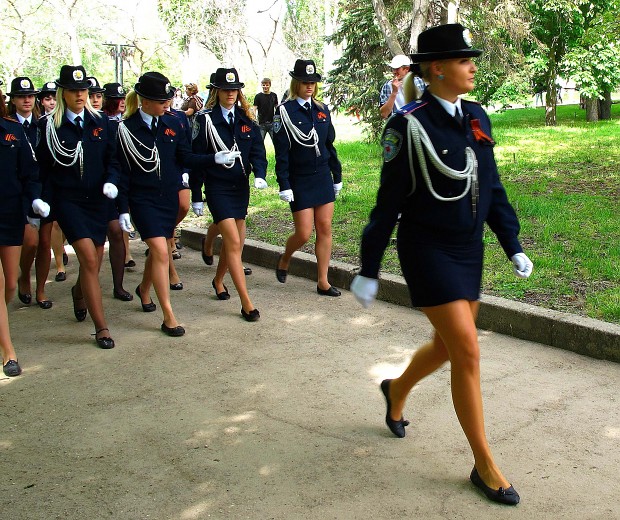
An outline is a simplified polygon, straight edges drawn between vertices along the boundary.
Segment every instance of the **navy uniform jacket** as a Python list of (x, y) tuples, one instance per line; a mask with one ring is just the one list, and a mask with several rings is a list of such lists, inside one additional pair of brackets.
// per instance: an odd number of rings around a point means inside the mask
[[(38, 165), (33, 156), (33, 151), (27, 140), (24, 130), (21, 124), (9, 118), (0, 118), (0, 165), (2, 190), (0, 190), (0, 206), (5, 209), (7, 204), (22, 211), (21, 219), (25, 225), (26, 209), (21, 202), (22, 198), (30, 205), (34, 199), (41, 198), (41, 184), (39, 180), (39, 170)], [(14, 201), (20, 201), (18, 205), (14, 205)]]
[[(24, 128), (25, 133), (33, 148), (37, 147), (38, 141), (38, 133), (37, 129), (40, 119), (37, 119), (32, 113), (30, 125), (27, 130)], [(15, 119), (18, 118), (14, 115)], [(22, 126), (23, 128), (23, 123)]]
[[(49, 149), (46, 137), (46, 126), (53, 123), (53, 118), (49, 116), (41, 120), (39, 142), (36, 149), (36, 153), (44, 186), (42, 199), (51, 202), (54, 194), (64, 197), (75, 198), (92, 198), (96, 200), (105, 197), (102, 192), (103, 184), (108, 182), (118, 186), (120, 175), (120, 170), (116, 155), (114, 124), (103, 114), (99, 117), (93, 116), (88, 110), (84, 110), (84, 119), (80, 137), (80, 129), (64, 115), (61, 124), (56, 130), (58, 139), (63, 146), (72, 150), (81, 138), (83, 149), (83, 172), (80, 174), (79, 159), (73, 166), (67, 167), (56, 162)], [(62, 157), (55, 152), (63, 163), (71, 162), (68, 158)]]
[(224, 119), (220, 105), (216, 105), (213, 110), (199, 113), (195, 119), (198, 126), (198, 132), (192, 144), (193, 150), (198, 153), (216, 153), (205, 133), (206, 113), (210, 116), (215, 128), (225, 145), (230, 149), (236, 140), (243, 162), (243, 168), (239, 160), (235, 161), (234, 166), (230, 169), (216, 164), (204, 170), (193, 172), (203, 179), (207, 187), (232, 187), (247, 186), (250, 173), (254, 172), (254, 177), (265, 179), (267, 166), (266, 151), (259, 127), (237, 106), (234, 112), (234, 137), (228, 121)]
[[(312, 118), (308, 117), (305, 108), (301, 107), (296, 99), (292, 99), (278, 106), (274, 118), (274, 143), (276, 163), (275, 169), (278, 183), (281, 191), (290, 189), (289, 175), (311, 175), (331, 172), (334, 184), (340, 183), (342, 179), (342, 169), (333, 144), (335, 139), (335, 132), (327, 106), (321, 108), (312, 101), (311, 106)], [(306, 135), (310, 132), (313, 126), (317, 130), (320, 156), (317, 156), (314, 147), (306, 147), (289, 138), (286, 130), (281, 122), (281, 113), (279, 109), (284, 106), (293, 125)]]
[[(384, 159), (376, 205), (362, 236), (361, 254), (362, 266), (360, 275), (377, 279), (383, 254), (400, 213), (399, 239), (429, 242), (435, 244), (464, 244), (482, 240), (484, 222), (488, 222), (508, 257), (523, 251), (518, 240), (519, 223), (499, 178), (493, 152), (490, 119), (477, 103), (462, 100), (463, 120), (462, 127), (429, 92), (425, 91), (421, 100), (406, 105), (388, 120), (382, 139)], [(479, 196), (475, 218), (472, 209), (471, 193), (456, 201), (439, 201), (433, 197), (421, 173), (415, 147), (412, 147), (414, 173), (410, 170), (408, 154), (407, 113), (419, 119), (428, 134), (441, 161), (455, 170), (463, 170), (465, 166), (465, 148), (469, 146), (475, 153), (478, 163)], [(434, 189), (441, 197), (453, 197), (462, 193), (467, 181), (449, 179), (442, 174), (427, 160), (429, 175)], [(481, 137), (475, 138), (473, 128), (478, 126), (489, 139)]]
[[(177, 193), (180, 185), (183, 167), (194, 168), (201, 168), (214, 164), (214, 155), (201, 155), (193, 154), (187, 139), (186, 130), (182, 125), (179, 118), (169, 113), (158, 118), (157, 133), (154, 137), (151, 130), (144, 121), (138, 110), (128, 118), (122, 122), (133, 135), (147, 147), (152, 148), (156, 142), (160, 160), (160, 170), (159, 177), (156, 171), (148, 172), (143, 171), (134, 161), (131, 157), (126, 157), (122, 145), (118, 144), (118, 155), (122, 168), (122, 174), (119, 188), (118, 203), (119, 213), (127, 213), (129, 192), (152, 191), (159, 193)], [(142, 155), (148, 155), (144, 148), (137, 146)], [(147, 170), (152, 168), (153, 164), (142, 164)]]

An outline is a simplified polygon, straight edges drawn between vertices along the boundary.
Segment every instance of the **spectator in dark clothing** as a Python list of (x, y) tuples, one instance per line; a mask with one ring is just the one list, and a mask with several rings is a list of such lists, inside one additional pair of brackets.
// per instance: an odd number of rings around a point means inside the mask
[(278, 99), (275, 93), (270, 91), (271, 85), (271, 80), (268, 78), (264, 78), (261, 82), (262, 92), (255, 95), (254, 102), (254, 109), (256, 113), (260, 129), (261, 135), (264, 141), (266, 133), (269, 133), (273, 143), (273, 118), (276, 107), (278, 103)]

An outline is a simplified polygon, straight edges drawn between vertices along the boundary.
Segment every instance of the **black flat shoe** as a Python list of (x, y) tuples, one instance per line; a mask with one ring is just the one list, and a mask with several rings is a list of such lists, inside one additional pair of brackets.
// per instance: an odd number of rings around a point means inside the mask
[(170, 290), (176, 290), (174, 291), (182, 290), (183, 288), (183, 283), (181, 282), (177, 282), (179, 283), (171, 284), (170, 285)]
[(32, 300), (32, 297), (30, 293), (23, 294), (18, 291), (18, 297), (21, 302), (26, 305), (30, 305)]
[(284, 269), (280, 269), (279, 266), (280, 261), (283, 255), (281, 254), (278, 259), (275, 272), (276, 272), (276, 276), (277, 280), (281, 283), (285, 283), (287, 278), (288, 271)]
[(212, 280), (212, 285), (216, 293), (218, 300), (222, 300), (222, 301), (230, 299), (230, 294), (229, 294), (226, 286), (224, 284), (224, 291), (219, 293), (217, 291), (215, 283), (215, 279)]
[(179, 337), (184, 335), (185, 333), (185, 329), (181, 326), (179, 325), (175, 327), (167, 327), (164, 322), (163, 324), (162, 322), (161, 329), (162, 331), (169, 336), (174, 337)]
[(330, 286), (328, 290), (320, 289), (317, 285), (317, 293), (320, 295), (326, 296), (335, 297), (341, 296), (341, 292), (336, 288), (334, 286)]
[(55, 281), (58, 282), (66, 281), (66, 273), (64, 272), (58, 272), (55, 276)]
[(252, 269), (248, 267), (244, 267), (244, 275), (248, 276), (252, 274)]
[(177, 249), (173, 249), (172, 252), (172, 256), (173, 260), (177, 260), (181, 258), (182, 256), (180, 252), (179, 253)]
[(23, 372), (19, 365), (17, 360), (9, 360), (3, 367), (3, 371), (6, 376), (10, 377), (14, 377), (19, 375)]
[(260, 318), (260, 314), (258, 310), (256, 308), (247, 313), (242, 308), (241, 310), (241, 314), (246, 321), (250, 322), (254, 322), (259, 320)]
[(63, 265), (66, 266), (68, 265), (69, 259), (68, 255), (67, 253), (63, 251)]
[(133, 299), (133, 295), (127, 291), (123, 290), (117, 291), (118, 290), (113, 290), (113, 297), (122, 301), (132, 301)]
[(136, 288), (135, 292), (138, 297), (140, 300), (142, 306), (142, 310), (145, 312), (152, 312), (156, 310), (156, 304), (154, 304), (151, 298), (150, 303), (144, 304), (141, 299), (140, 286), (139, 284)]
[[(115, 347), (115, 344), (113, 339), (109, 336), (104, 336), (106, 337), (95, 338), (98, 346), (103, 349), (110, 349)], [(96, 331), (95, 336), (101, 332), (105, 330), (110, 331), (106, 328), (103, 328)]]
[(484, 493), (489, 500), (508, 505), (516, 505), (520, 502), (520, 497), (519, 495), (512, 485), (507, 489), (501, 487), (497, 490), (490, 488), (484, 483), (479, 475), (475, 466), (474, 467), (469, 478), (473, 484)]
[(125, 263), (125, 268), (132, 268), (136, 266), (135, 260), (131, 259), (129, 261)]
[(201, 252), (202, 258), (205, 264), (208, 265), (213, 265), (213, 255), (207, 255), (204, 251), (204, 245), (206, 238), (207, 237), (202, 237), (201, 244)]
[(54, 303), (50, 300), (43, 300), (39, 301), (38, 298), (36, 301), (39, 307), (42, 309), (46, 310), (52, 308), (53, 304)]
[(71, 291), (73, 302), (73, 307), (74, 313), (76, 320), (80, 322), (85, 320), (87, 313), (87, 308), (77, 308), (76, 302), (80, 301), (84, 301), (84, 297), (76, 299), (74, 295), (75, 286), (71, 286)]
[(410, 422), (401, 417), (402, 420), (396, 421), (391, 418), (391, 402), (389, 396), (389, 387), (392, 380), (391, 379), (383, 380), (380, 386), (386, 400), (387, 409), (386, 414), (385, 420), (388, 427), (392, 433), (396, 436), (400, 438), (404, 438), (406, 434), (405, 430), (405, 426), (409, 426)]

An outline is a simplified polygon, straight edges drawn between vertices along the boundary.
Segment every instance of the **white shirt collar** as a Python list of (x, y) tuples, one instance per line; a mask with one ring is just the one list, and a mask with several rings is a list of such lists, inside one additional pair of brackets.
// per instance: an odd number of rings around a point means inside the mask
[(309, 102), (310, 104), (311, 105), (312, 105), (311, 98), (306, 99), (300, 98), (302, 97), (297, 97), (296, 100), (299, 104), (301, 106), (305, 108), (305, 103)]
[(15, 113), (16, 116), (18, 121), (22, 124), (27, 120), (30, 125), (32, 122), (32, 114), (27, 118), (25, 118), (18, 113)]
[(75, 124), (74, 121), (78, 116), (81, 117), (82, 122), (84, 122), (84, 110), (77, 114), (68, 109), (66, 109), (65, 114), (67, 118), (70, 122)]
[(233, 118), (235, 118), (235, 108), (234, 104), (233, 106), (229, 111), (228, 109), (221, 105), (220, 105), (222, 113), (224, 120), (228, 122), (228, 114), (231, 113), (233, 114)]
[(153, 117), (152, 115), (145, 113), (140, 107), (139, 111), (141, 116), (143, 120), (150, 129), (151, 125)]
[(461, 100), (459, 97), (455, 103), (452, 103), (431, 93), (438, 101), (450, 116), (453, 117), (455, 116), (457, 109), (461, 116), (463, 115), (461, 104)]

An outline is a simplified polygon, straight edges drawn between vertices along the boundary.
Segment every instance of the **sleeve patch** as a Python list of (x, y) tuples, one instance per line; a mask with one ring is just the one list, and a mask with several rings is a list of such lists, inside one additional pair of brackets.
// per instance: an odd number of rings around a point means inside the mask
[(282, 126), (281, 116), (279, 114), (275, 114), (277, 115), (274, 115), (273, 124), (273, 132), (278, 133)]
[(383, 149), (383, 158), (384, 162), (388, 162), (392, 160), (397, 155), (400, 150), (403, 140), (402, 134), (391, 128), (386, 130), (382, 138), (381, 144)]

